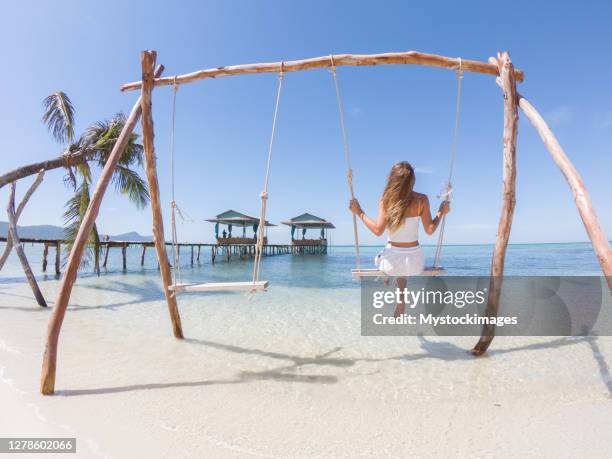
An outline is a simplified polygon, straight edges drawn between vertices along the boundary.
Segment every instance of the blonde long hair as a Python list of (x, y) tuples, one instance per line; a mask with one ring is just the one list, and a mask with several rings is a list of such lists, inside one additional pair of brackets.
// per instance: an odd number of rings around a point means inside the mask
[(416, 181), (414, 170), (410, 163), (403, 161), (394, 165), (391, 170), (388, 179), (382, 198), (383, 205), (386, 212), (387, 226), (390, 231), (393, 231), (400, 227), (405, 218), (406, 211), (412, 202), (413, 196), (412, 192)]

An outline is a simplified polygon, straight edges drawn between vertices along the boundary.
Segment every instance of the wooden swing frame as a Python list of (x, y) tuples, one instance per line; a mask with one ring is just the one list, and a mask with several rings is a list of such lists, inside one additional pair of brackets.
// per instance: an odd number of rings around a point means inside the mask
[[(126, 84), (121, 87), (122, 91), (141, 89), (141, 94), (134, 106), (99, 178), (72, 248), (49, 322), (40, 383), (41, 394), (53, 394), (55, 389), (57, 352), (60, 331), (82, 256), (100, 208), (101, 203), (115, 168), (137, 123), (141, 118), (146, 172), (150, 193), (154, 240), (160, 267), (163, 288), (169, 311), (174, 336), (179, 339), (184, 338), (176, 297), (170, 289), (171, 274), (166, 251), (154, 146), (154, 131), (152, 115), (152, 92), (155, 86), (180, 85), (207, 78), (262, 73), (277, 73), (281, 68), (286, 72), (331, 67), (330, 56), (293, 61), (250, 64), (202, 70), (174, 77), (161, 77), (163, 66), (156, 67), (156, 51), (143, 51), (140, 56), (142, 75), (141, 81)], [(493, 75), (502, 89), (504, 113), (503, 146), (503, 182), (502, 205), (496, 241), (492, 258), (490, 285), (486, 315), (497, 316), (504, 271), (505, 254), (509, 239), (515, 205), (516, 161), (516, 144), (519, 107), (537, 130), (554, 161), (562, 172), (574, 196), (575, 203), (609, 286), (612, 290), (612, 249), (603, 231), (587, 190), (581, 177), (563, 150), (545, 121), (531, 104), (517, 92), (516, 82), (525, 80), (523, 72), (514, 68), (509, 53), (503, 52), (485, 62), (461, 59), (462, 71)], [(430, 66), (456, 70), (460, 59), (411, 51), (405, 52), (363, 55), (342, 54), (333, 56), (334, 66), (370, 66), (390, 64), (409, 64)], [(484, 354), (494, 337), (495, 327), (484, 325), (479, 341), (472, 351), (475, 356)]]

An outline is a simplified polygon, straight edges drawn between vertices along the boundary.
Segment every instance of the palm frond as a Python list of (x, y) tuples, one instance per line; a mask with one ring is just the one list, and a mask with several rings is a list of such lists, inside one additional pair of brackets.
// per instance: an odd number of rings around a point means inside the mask
[[(64, 220), (64, 234), (65, 244), (68, 249), (66, 253), (70, 253), (90, 201), (89, 185), (87, 181), (83, 180), (76, 190), (74, 195), (66, 202), (63, 216)], [(99, 250), (99, 238), (97, 230), (90, 235), (87, 253), (82, 258), (80, 268), (88, 266), (93, 254), (92, 245), (95, 250)]]
[(63, 181), (65, 185), (73, 189), (75, 191), (77, 187), (77, 183), (76, 176), (72, 167), (67, 167), (66, 169), (66, 173), (63, 178)]
[(140, 208), (145, 207), (149, 202), (150, 197), (148, 187), (146, 183), (136, 171), (120, 164), (119, 164), (116, 169), (112, 179), (115, 186), (116, 190), (128, 196), (131, 202)]
[[(122, 112), (118, 113), (110, 120), (99, 121), (90, 125), (87, 129), (84, 138), (87, 145), (93, 146), (96, 150), (96, 158), (100, 167), (104, 167), (126, 123), (126, 117)], [(136, 164), (139, 166), (143, 166), (143, 160), (144, 150), (141, 144), (137, 143), (139, 135), (132, 133), (121, 157), (118, 163), (128, 167)]]
[(56, 141), (62, 144), (72, 143), (74, 136), (74, 125), (75, 115), (74, 108), (70, 99), (64, 92), (59, 91), (50, 95), (43, 100), (44, 109), (45, 109), (42, 120)]
[(91, 183), (92, 179), (92, 175), (90, 167), (88, 163), (86, 162), (75, 165), (74, 168), (79, 174), (82, 178), (85, 181), (89, 184)]

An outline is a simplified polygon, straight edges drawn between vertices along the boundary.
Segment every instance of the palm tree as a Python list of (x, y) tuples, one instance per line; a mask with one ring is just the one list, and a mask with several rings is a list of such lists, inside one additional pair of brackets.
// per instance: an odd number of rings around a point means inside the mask
[[(91, 124), (79, 138), (75, 140), (74, 129), (75, 110), (69, 97), (63, 92), (57, 92), (44, 99), (45, 112), (42, 119), (56, 141), (66, 147), (63, 156), (82, 159), (66, 166), (67, 173), (63, 181), (75, 192), (65, 205), (64, 219), (65, 225), (64, 231), (68, 246), (71, 248), (90, 201), (90, 190), (92, 183), (92, 167), (103, 168), (105, 165), (126, 121), (125, 114), (119, 113), (109, 120), (99, 121)], [(143, 166), (143, 146), (137, 142), (138, 134), (132, 134), (112, 177), (112, 181), (117, 191), (124, 195), (139, 208), (145, 207), (149, 201), (149, 193), (146, 183), (134, 168)], [(93, 254), (95, 271), (99, 273), (100, 237), (95, 224), (90, 239), (90, 247), (89, 256), (84, 258), (83, 264), (87, 264)]]

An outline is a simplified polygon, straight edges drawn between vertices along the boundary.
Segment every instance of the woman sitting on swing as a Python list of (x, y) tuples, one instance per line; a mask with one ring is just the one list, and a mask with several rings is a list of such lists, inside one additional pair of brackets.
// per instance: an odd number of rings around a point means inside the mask
[[(444, 215), (451, 211), (449, 201), (442, 202), (435, 218), (432, 219), (428, 197), (413, 190), (416, 179), (413, 167), (407, 162), (403, 161), (394, 165), (391, 170), (379, 206), (378, 217), (374, 220), (367, 216), (356, 199), (350, 201), (350, 210), (360, 218), (368, 229), (377, 236), (381, 236), (388, 229), (388, 243), (384, 250), (375, 257), (376, 268), (388, 275), (397, 277), (397, 284), (401, 291), (407, 286), (405, 276), (414, 276), (422, 273), (425, 265), (424, 253), (418, 242), (418, 228), (420, 219), (426, 234), (431, 235), (436, 231)], [(395, 315), (404, 314), (404, 304), (398, 304)]]

